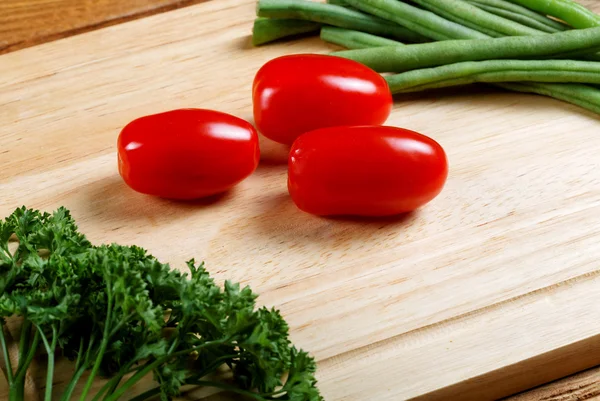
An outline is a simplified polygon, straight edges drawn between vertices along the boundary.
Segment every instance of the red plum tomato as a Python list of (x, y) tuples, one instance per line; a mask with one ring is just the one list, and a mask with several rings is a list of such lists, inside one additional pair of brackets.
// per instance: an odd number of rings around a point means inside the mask
[(358, 125), (382, 125), (387, 119), (391, 111), (393, 102), (389, 87), (383, 77), (364, 65), (354, 61), (334, 56), (310, 54), (301, 54), (278, 57), (268, 62), (256, 73), (253, 85), (253, 99), (254, 117), (257, 128), (266, 137), (277, 142), (291, 145), (298, 136), (306, 132), (326, 127)]
[(118, 139), (118, 158), (119, 172), (128, 186), (139, 192), (164, 198), (186, 200), (196, 199), (225, 192), (254, 172), (258, 164), (260, 156), (257, 132), (251, 124), (239, 118), (220, 112), (202, 109), (180, 109), (138, 118), (123, 128)]
[(353, 216), (392, 216), (415, 210), (435, 198), (443, 189), (448, 173), (447, 159), (443, 148), (431, 138), (406, 129), (384, 126), (329, 127), (312, 131), (299, 137), (292, 146), (289, 157), (288, 189), (292, 199), (299, 209), (312, 214), (324, 216), (342, 215)]

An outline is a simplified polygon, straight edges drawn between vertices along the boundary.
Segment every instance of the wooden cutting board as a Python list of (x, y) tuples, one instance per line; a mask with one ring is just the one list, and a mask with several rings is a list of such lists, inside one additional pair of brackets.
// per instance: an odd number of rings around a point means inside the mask
[(399, 97), (389, 124), (416, 130), (437, 139), (447, 150), (452, 170), (445, 190), (435, 201), (408, 217), (382, 220), (321, 219), (298, 211), (288, 197), (286, 187), (286, 148), (263, 140), (261, 164), (255, 174), (222, 198), (191, 203), (171, 202), (134, 193), (123, 184), (117, 172), (115, 146), (119, 130), (135, 117), (182, 107), (213, 108), (251, 120), (251, 84), (254, 73), (264, 62), (278, 55), (302, 52), (327, 52), (332, 49), (315, 38), (252, 49), (248, 37), (254, 15), (254, 0), (213, 1), (0, 56), (0, 216), (5, 216), (21, 205), (50, 211), (62, 205), (71, 209), (82, 230), (93, 241), (141, 245), (179, 269), (188, 258), (203, 259), (216, 278), (241, 281), (261, 293), (260, 303), (279, 307), (291, 326), (293, 341), (318, 358), (320, 387), (327, 400), (492, 400), (600, 363), (600, 141), (598, 116), (553, 99), (484, 89), (448, 91)]

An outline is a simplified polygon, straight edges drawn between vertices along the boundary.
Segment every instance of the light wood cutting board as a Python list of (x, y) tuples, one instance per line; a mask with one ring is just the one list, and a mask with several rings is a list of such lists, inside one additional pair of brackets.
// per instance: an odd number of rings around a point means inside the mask
[(264, 62), (278, 55), (301, 52), (326, 52), (332, 50), (315, 38), (254, 49), (248, 44), (255, 0), (224, 0), (210, 2), (0, 56), (0, 216), (4, 217), (21, 205), (50, 211), (62, 205), (68, 207), (92, 242), (117, 242), (142, 246), (179, 269), (188, 258), (203, 259), (217, 279), (233, 279), (250, 285), (261, 294), (260, 303), (279, 307), (291, 326), (293, 341), (318, 358), (320, 387), (327, 400), (486, 400), (502, 397), (600, 363), (600, 119), (591, 113), (552, 99), (484, 89), (414, 95), (398, 98), (389, 124), (416, 130), (437, 139), (448, 151), (451, 173), (443, 194), (423, 209), (405, 218), (381, 220), (321, 219), (298, 211), (286, 194), (286, 148), (262, 141), (263, 162), (254, 175), (220, 199), (190, 203), (170, 202), (134, 193), (123, 184), (116, 169), (115, 143), (120, 129), (135, 117), (181, 107), (213, 108), (251, 120), (251, 84), (254, 73)]

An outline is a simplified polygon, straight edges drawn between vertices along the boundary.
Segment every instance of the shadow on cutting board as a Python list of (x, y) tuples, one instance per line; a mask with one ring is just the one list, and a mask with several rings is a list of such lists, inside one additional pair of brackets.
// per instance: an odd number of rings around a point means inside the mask
[(84, 192), (86, 197), (85, 204), (90, 210), (89, 215), (98, 217), (107, 216), (124, 222), (147, 218), (154, 213), (162, 215), (169, 211), (169, 219), (183, 219), (192, 214), (197, 213), (199, 209), (217, 206), (233, 197), (235, 192), (235, 188), (223, 193), (197, 200), (187, 201), (170, 200), (147, 195), (136, 192), (127, 186), (119, 175), (115, 174), (97, 181), (87, 186)]
[(274, 235), (281, 242), (328, 242), (342, 235), (345, 241), (359, 241), (368, 243), (370, 237), (377, 238), (387, 232), (396, 233), (414, 224), (417, 220), (418, 212), (413, 212), (391, 217), (361, 217), (351, 216), (321, 217), (308, 214), (298, 209), (287, 193), (281, 193), (264, 200), (264, 212), (254, 217), (252, 224), (246, 226), (253, 230), (255, 234), (273, 239)]
[(539, 112), (545, 115), (553, 109), (560, 114), (571, 114), (576, 113), (596, 120), (600, 119), (600, 115), (579, 106), (550, 97), (536, 94), (515, 92), (488, 84), (481, 83), (461, 86), (458, 92), (455, 87), (433, 89), (419, 92), (401, 93), (394, 95), (394, 106), (399, 107), (403, 104), (409, 104), (413, 105), (419, 102), (433, 103), (440, 102), (457, 104), (462, 103), (472, 108), (487, 107), (496, 108), (499, 115), (504, 114), (507, 108), (511, 108), (511, 111), (517, 108), (519, 112), (535, 113)]

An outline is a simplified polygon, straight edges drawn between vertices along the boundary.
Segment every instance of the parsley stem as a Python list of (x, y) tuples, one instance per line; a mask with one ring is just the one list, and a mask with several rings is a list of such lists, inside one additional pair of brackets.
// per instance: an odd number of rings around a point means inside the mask
[(135, 315), (135, 312), (132, 312), (118, 323), (113, 329), (108, 336), (108, 338), (112, 338), (123, 326), (125, 324), (131, 320)]
[[(105, 322), (105, 326), (103, 332), (103, 338), (101, 344), (100, 349), (97, 355), (96, 360), (85, 386), (79, 401), (85, 401), (86, 397), (92, 386), (95, 377), (97, 373), (104, 355), (109, 339), (110, 321), (111, 323), (113, 308), (113, 300), (112, 293), (109, 289), (108, 294), (108, 307), (107, 316)], [(106, 286), (110, 288), (112, 284), (109, 279)]]
[[(233, 354), (231, 355), (226, 355), (216, 359), (213, 364), (204, 369), (200, 372), (191, 376), (186, 379), (186, 382), (196, 381), (200, 379), (213, 371), (223, 364), (226, 360), (235, 358), (240, 356), (237, 354)], [(160, 393), (160, 385), (143, 393), (129, 400), (130, 401), (143, 401), (151, 397)]]
[[(88, 346), (86, 351), (84, 360), (83, 364), (86, 366), (89, 364), (91, 355), (92, 355), (91, 351), (93, 346), (95, 342), (95, 330), (93, 330), (91, 335), (90, 336)], [(94, 324), (94, 329), (96, 328)]]
[(159, 394), (161, 393), (160, 387), (156, 387), (154, 388), (149, 390), (130, 399), (129, 401), (143, 401), (149, 398)]
[[(14, 384), (19, 385), (24, 384), (24, 379), (27, 371), (31, 363), (34, 358), (39, 344), (40, 338), (39, 332), (36, 331), (32, 342), (26, 357), (23, 361), (21, 358), (23, 354), (20, 354), (19, 358), (20, 358), (22, 363), (19, 363), (19, 366), (15, 375)], [(24, 351), (27, 349), (25, 347)]]
[(220, 340), (210, 341), (195, 347), (190, 348), (160, 357), (154, 361), (145, 365), (134, 375), (130, 378), (108, 398), (105, 398), (105, 401), (116, 401), (132, 386), (153, 370), (169, 359), (178, 356), (188, 354), (195, 351), (215, 345), (220, 345), (230, 340), (228, 337)]
[(128, 364), (123, 368), (121, 369), (117, 375), (113, 377), (97, 392), (92, 401), (99, 401), (104, 395), (108, 390), (107, 397), (111, 395), (119, 384), (123, 377), (125, 375), (129, 373), (129, 371), (125, 371), (132, 365)]
[[(21, 363), (25, 361), (21, 357), (26, 354), (26, 350), (30, 340), (31, 332), (31, 323), (28, 319), (24, 319), (22, 324), (20, 336), (19, 353), (18, 357), (19, 359), (19, 365), (17, 369), (18, 371), (21, 366)], [(37, 349), (37, 343), (36, 346)]]
[(84, 337), (80, 337), (80, 344), (76, 361), (75, 366), (75, 373), (71, 379), (65, 391), (59, 401), (69, 401), (70, 398), (79, 380), (85, 371), (87, 367), (87, 355), (89, 352), (89, 346), (93, 341), (91, 337), (90, 339), (86, 353), (84, 358), (83, 347), (84, 349)]
[(113, 383), (112, 383), (108, 389), (107, 395), (109, 395), (113, 394), (123, 378), (123, 376), (117, 376)]
[(198, 380), (212, 372), (220, 366), (224, 364), (227, 360), (235, 358), (239, 358), (241, 356), (238, 354), (231, 355), (226, 355), (218, 358), (210, 365), (201, 371), (187, 378), (187, 380)]
[(82, 364), (76, 371), (65, 391), (60, 399), (60, 401), (69, 401), (74, 390), (79, 380), (85, 371), (86, 369), (86, 364)]
[(80, 339), (80, 346), (78, 352), (76, 361), (75, 366), (75, 370), (79, 369), (82, 358), (83, 350), (84, 339), (82, 336)]
[(266, 401), (266, 399), (260, 395), (260, 394), (245, 390), (223, 383), (213, 381), (201, 380), (191, 380), (186, 382), (186, 384), (202, 386), (219, 388), (228, 391), (249, 397), (259, 401)]
[(0, 344), (2, 348), (2, 355), (4, 359), (6, 367), (6, 371), (5, 373), (9, 386), (12, 385), (14, 377), (13, 375), (12, 364), (11, 364), (9, 352), (7, 347), (6, 340), (4, 332), (4, 324), (0, 328)]
[(180, 338), (176, 337), (171, 345), (169, 349), (168, 354), (171, 354), (176, 348), (179, 343), (179, 339)]
[(44, 401), (52, 401), (53, 376), (54, 372), (54, 367), (55, 351), (57, 343), (57, 338), (58, 338), (56, 326), (52, 325), (52, 335), (53, 335), (51, 343), (49, 343), (46, 336), (43, 332), (41, 328), (37, 325), (36, 327), (40, 334), (48, 355), (48, 363), (45, 394)]

